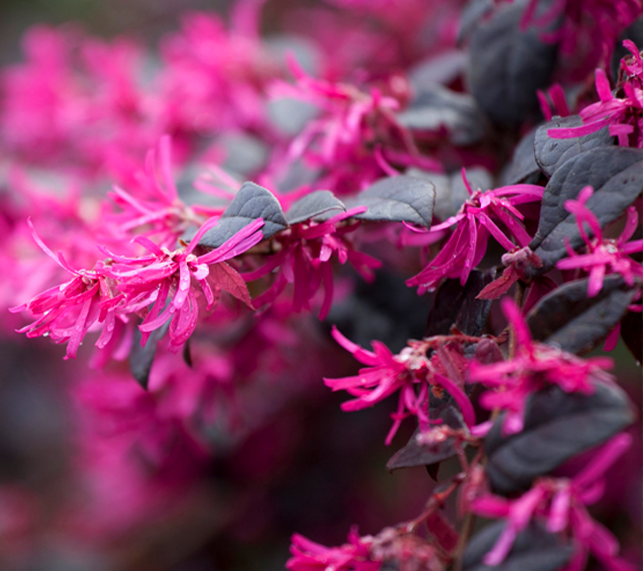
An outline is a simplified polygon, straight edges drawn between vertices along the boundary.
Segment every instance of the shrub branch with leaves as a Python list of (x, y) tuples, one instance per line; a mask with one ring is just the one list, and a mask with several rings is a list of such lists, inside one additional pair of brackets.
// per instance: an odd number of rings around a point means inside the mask
[[(178, 496), (200, 478), (214, 450), (204, 435), (213, 423), (251, 428), (270, 407), (263, 402), (252, 421), (242, 410), (268, 379), (285, 407), (295, 390), (297, 371), (351, 397), (341, 407), (350, 413), (396, 398), (387, 446), (404, 423), (416, 429), (409, 442), (389, 459), (388, 470), (424, 466), (438, 483), (415, 519), (362, 536), (352, 527), (345, 545), (326, 547), (295, 533), (289, 571), (466, 570), (581, 571), (591, 555), (609, 571), (634, 571), (640, 563), (588, 509), (614, 482), (610, 470), (632, 444), (628, 429), (641, 419), (614, 375), (610, 356), (583, 356), (592, 349), (612, 351), (620, 337), (641, 363), (641, 211), (643, 184), (643, 4), (634, 0), (596, 1), (430, 2), (334, 2), (322, 10), (340, 27), (343, 12), (372, 20), (362, 51), (337, 62), (320, 49), (318, 70), (303, 69), (295, 49), (286, 58), (262, 39), (257, 28), (262, 2), (239, 0), (229, 26), (218, 15), (194, 14), (163, 45), (156, 77), (143, 81), (139, 63), (146, 53), (126, 41), (108, 45), (64, 29), (36, 27), (25, 36), (26, 60), (1, 71), (0, 147), (5, 158), (2, 255), (13, 270), (2, 278), (0, 304), (32, 321), (17, 328), (28, 337), (47, 336), (66, 347), (66, 358), (76, 359), (86, 338), (95, 347), (91, 363), (103, 371), (76, 393), (93, 425), (103, 416), (125, 436), (85, 455), (78, 469), (94, 479), (109, 454), (125, 459), (130, 448), (141, 447), (161, 471), (104, 472), (139, 498), (118, 520), (94, 524), (98, 535), (141, 523), (162, 494)], [(369, 351), (336, 325), (342, 300), (350, 302), (356, 283), (373, 284), (386, 272), (400, 272), (418, 295), (415, 306), (426, 316), (425, 334), (394, 350), (375, 337)], [(364, 367), (350, 376), (326, 378), (323, 366), (301, 353), (318, 320), (331, 324), (330, 337)], [(442, 46), (419, 40), (438, 13), (454, 30)], [(186, 473), (172, 475), (175, 449), (162, 444), (173, 437)], [(608, 66), (616, 46), (627, 50), (611, 78)], [(442, 481), (437, 469), (452, 457), (459, 467)], [(60, 176), (55, 188), (40, 175), (44, 170)], [(309, 22), (311, 43), (326, 34)], [(383, 41), (398, 47), (381, 59)], [(498, 520), (479, 529), (475, 517)], [(89, 518), (88, 507), (76, 506), (78, 518)], [(414, 30), (417, 41), (402, 37), (404, 29)], [(236, 412), (221, 421), (221, 406)]]

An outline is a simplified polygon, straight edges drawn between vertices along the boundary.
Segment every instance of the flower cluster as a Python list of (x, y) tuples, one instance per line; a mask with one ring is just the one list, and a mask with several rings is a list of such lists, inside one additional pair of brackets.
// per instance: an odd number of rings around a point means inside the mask
[[(366, 92), (349, 85), (316, 79), (308, 75), (294, 60), (290, 60), (290, 67), (297, 84), (291, 85), (282, 81), (275, 81), (270, 88), (271, 97), (276, 99), (288, 97), (305, 102), (320, 109), (320, 116), (310, 121), (298, 136), (291, 141), (287, 152), (288, 164), (302, 157), (310, 167), (323, 169), (324, 175), (317, 183), (322, 188), (330, 187), (343, 194), (362, 187), (386, 174), (398, 173), (388, 164), (393, 161), (403, 167), (415, 166), (429, 170), (440, 170), (439, 163), (426, 157), (421, 156), (409, 131), (397, 122), (396, 113), (401, 108), (400, 99), (409, 98), (402, 87), (394, 95), (384, 95), (379, 88), (372, 87)], [(397, 83), (404, 82), (400, 77)]]
[(592, 518), (585, 507), (598, 501), (603, 494), (605, 485), (605, 473), (617, 460), (631, 444), (631, 435), (621, 433), (603, 446), (583, 469), (571, 478), (542, 478), (527, 492), (518, 498), (510, 499), (489, 494), (478, 497), (472, 503), (473, 512), (485, 517), (505, 519), (507, 523), (492, 550), (487, 553), (484, 559), (485, 565), (494, 566), (501, 564), (508, 554), (517, 535), (533, 520), (543, 520), (546, 524), (546, 529), (552, 533), (567, 533), (573, 538), (575, 554), (569, 568), (584, 569), (589, 552), (611, 571), (633, 571), (636, 567), (618, 557), (618, 542), (608, 530)]
[[(333, 327), (332, 334), (336, 341), (352, 354), (359, 361), (369, 367), (360, 370), (357, 376), (323, 380), (333, 390), (344, 390), (357, 398), (341, 405), (343, 410), (354, 411), (369, 407), (399, 391), (397, 412), (392, 415), (394, 422), (385, 442), (390, 444), (403, 419), (411, 415), (417, 417), (421, 428), (427, 428), (431, 421), (429, 417), (429, 392), (432, 387), (446, 390), (460, 407), (465, 423), (469, 426), (475, 425), (475, 413), (472, 405), (464, 390), (464, 373), (468, 364), (459, 349), (462, 343), (476, 341), (465, 336), (449, 338), (437, 338), (414, 342), (396, 356), (381, 342), (373, 341), (373, 351), (368, 351), (354, 344), (340, 333), (337, 329)], [(426, 353), (434, 348), (438, 349), (430, 359)]]
[[(431, 227), (430, 233), (438, 232), (456, 225), (446, 244), (424, 270), (406, 282), (410, 286), (418, 286), (419, 293), (434, 290), (443, 277), (459, 278), (462, 285), (466, 282), (470, 273), (485, 255), (488, 241), (492, 235), (506, 251), (513, 251), (517, 248), (506, 232), (515, 239), (519, 247), (526, 247), (531, 239), (521, 222), (525, 216), (515, 207), (522, 204), (540, 201), (543, 190), (540, 186), (522, 184), (504, 187), (484, 192), (480, 190), (473, 191), (462, 173), (470, 197), (462, 206), (459, 212), (442, 223)], [(492, 218), (499, 220), (508, 229), (504, 232)]]
[(369, 542), (360, 537), (354, 527), (348, 537), (349, 542), (339, 547), (328, 548), (309, 540), (298, 534), (293, 535), (291, 549), (292, 557), (286, 564), (286, 568), (291, 571), (378, 571), (381, 566), (381, 561), (371, 559), (369, 551)]
[(145, 344), (151, 332), (160, 328), (169, 320), (169, 334), (172, 345), (177, 348), (185, 343), (196, 327), (199, 313), (194, 281), (198, 284), (210, 309), (218, 298), (220, 289), (224, 289), (251, 305), (245, 284), (236, 271), (224, 263), (251, 248), (263, 239), (261, 231), (263, 220), (259, 219), (245, 227), (218, 248), (198, 257), (192, 253), (203, 235), (216, 224), (217, 218), (212, 218), (201, 227), (190, 244), (173, 252), (159, 246), (143, 236), (136, 237), (136, 241), (151, 253), (135, 258), (122, 257), (103, 249), (109, 257), (105, 262), (98, 262), (95, 270), (75, 270), (68, 265), (61, 253), (56, 257), (34, 232), (34, 237), (44, 251), (75, 277), (71, 281), (43, 292), (27, 303), (10, 310), (16, 312), (28, 310), (39, 318), (21, 330), (31, 337), (50, 335), (57, 342), (68, 342), (66, 358), (75, 358), (80, 343), (90, 328), (96, 324), (103, 324), (102, 332), (96, 344), (100, 349), (110, 341), (117, 317), (126, 322), (129, 314), (145, 313), (145, 318), (139, 327), (143, 334), (141, 343)]
[(381, 263), (370, 256), (355, 249), (345, 235), (359, 227), (360, 221), (342, 224), (356, 214), (363, 212), (365, 208), (359, 207), (337, 215), (323, 222), (308, 221), (291, 225), (289, 229), (278, 234), (274, 239), (277, 251), (259, 269), (243, 274), (245, 281), (254, 281), (278, 269), (269, 288), (254, 300), (257, 307), (275, 300), (284, 290), (287, 284), (293, 284), (293, 311), (310, 310), (310, 303), (323, 283), (324, 295), (319, 314), (319, 319), (324, 319), (330, 310), (333, 299), (333, 278), (332, 261), (334, 256), (342, 265), (349, 261), (362, 277), (369, 280), (373, 277), (372, 270), (380, 267)]
[(37, 26), (26, 35), (24, 45), (28, 61), (2, 71), (3, 103), (0, 113), (0, 133), (5, 146), (31, 161), (62, 161), (79, 166), (96, 175), (105, 164), (113, 176), (127, 174), (128, 167), (165, 133), (172, 133), (183, 156), (199, 143), (199, 137), (223, 129), (268, 129), (262, 96), (268, 82), (281, 74), (281, 70), (259, 39), (257, 27), (262, 2), (240, 2), (229, 27), (216, 14), (196, 13), (185, 15), (182, 31), (165, 38), (161, 47), (162, 67), (151, 77), (145, 77), (144, 68), (151, 65), (142, 49), (133, 42), (118, 39), (110, 44), (83, 36), (80, 31)]
[[(603, 233), (596, 215), (585, 205), (593, 194), (593, 189), (589, 187), (584, 187), (579, 194), (577, 200), (569, 200), (565, 202), (565, 208), (576, 217), (578, 228), (587, 248), (587, 253), (578, 254), (570, 247), (568, 239), (566, 243), (569, 257), (557, 262), (556, 267), (562, 270), (582, 270), (589, 273), (587, 297), (595, 297), (602, 289), (604, 276), (611, 273), (616, 273), (622, 276), (625, 282), (630, 286), (634, 285), (635, 277), (643, 278), (643, 266), (630, 256), (635, 253), (643, 251), (643, 239), (629, 241), (638, 226), (638, 214), (634, 205), (628, 208), (625, 226), (620, 236), (615, 239), (604, 238)], [(592, 238), (586, 230), (585, 225), (589, 228)]]
[(593, 381), (609, 383), (613, 378), (603, 370), (612, 368), (614, 362), (608, 357), (594, 357), (585, 360), (551, 345), (534, 342), (520, 310), (510, 298), (502, 298), (501, 307), (511, 326), (516, 340), (515, 354), (507, 360), (488, 364), (473, 360), (468, 372), (468, 382), (480, 382), (491, 389), (480, 396), (480, 404), (489, 410), (496, 409), (507, 412), (503, 426), (505, 434), (519, 433), (523, 427), (525, 402), (528, 397), (538, 390), (551, 384), (559, 386), (563, 391), (590, 394), (594, 391)]
[(584, 124), (578, 127), (552, 129), (548, 131), (549, 136), (555, 138), (574, 138), (590, 134), (608, 126), (610, 136), (617, 137), (620, 145), (643, 148), (643, 61), (638, 47), (631, 40), (625, 40), (624, 44), (631, 53), (630, 62), (626, 57), (621, 64), (624, 77), (619, 89), (623, 94), (622, 98), (613, 95), (608, 78), (602, 69), (597, 69), (595, 83), (599, 101), (587, 106), (579, 112)]

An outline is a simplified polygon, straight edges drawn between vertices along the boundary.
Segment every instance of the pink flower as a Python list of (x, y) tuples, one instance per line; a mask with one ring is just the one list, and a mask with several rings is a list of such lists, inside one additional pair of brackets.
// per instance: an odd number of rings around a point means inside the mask
[(82, 487), (82, 501), (74, 502), (65, 517), (65, 523), (71, 526), (72, 535), (82, 541), (99, 540), (122, 535), (123, 531), (163, 516), (169, 507), (179, 505), (194, 492), (194, 488), (206, 468), (211, 454), (180, 419), (169, 417), (164, 413), (156, 395), (143, 389), (126, 374), (101, 374), (85, 379), (74, 387), (72, 394), (78, 413), (74, 420), (79, 427), (75, 432), (77, 454), (74, 458), (78, 481)]
[[(560, 64), (562, 77), (569, 82), (582, 82), (590, 71), (598, 65), (605, 66), (618, 36), (622, 31), (641, 15), (642, 10), (640, 0), (555, 0), (551, 3), (540, 0), (530, 0), (524, 12), (521, 24), (523, 27), (533, 25), (545, 30), (553, 26), (556, 31), (541, 33), (541, 41), (558, 43), (564, 56)], [(556, 26), (557, 20), (562, 20), (562, 25)]]
[[(592, 211), (584, 205), (594, 193), (592, 187), (588, 186), (582, 189), (578, 196), (578, 200), (569, 200), (565, 201), (565, 207), (570, 213), (575, 214), (579, 231), (586, 245), (588, 252), (584, 254), (578, 254), (571, 249), (568, 238), (566, 244), (569, 257), (556, 263), (556, 268), (563, 270), (582, 270), (589, 273), (587, 297), (595, 297), (602, 288), (605, 275), (611, 273), (619, 273), (629, 286), (633, 286), (636, 277), (643, 278), (643, 266), (629, 256), (634, 253), (643, 251), (643, 240), (628, 241), (636, 230), (638, 222), (638, 214), (634, 206), (629, 207), (625, 227), (618, 239), (605, 239), (598, 220)], [(591, 239), (584, 228), (586, 223), (593, 235)]]
[(547, 134), (553, 138), (574, 138), (590, 134), (608, 126), (610, 135), (617, 137), (620, 145), (643, 148), (643, 62), (638, 49), (632, 41), (625, 39), (624, 44), (632, 54), (633, 62), (629, 63), (624, 59), (621, 64), (625, 72), (625, 79), (621, 87), (625, 97), (615, 97), (612, 93), (608, 79), (602, 69), (597, 69), (595, 77), (596, 91), (599, 97), (599, 101), (588, 106), (579, 112), (584, 124), (580, 127), (549, 129)]
[(111, 338), (114, 329), (117, 311), (124, 301), (124, 296), (113, 288), (109, 280), (109, 269), (101, 262), (97, 263), (94, 270), (75, 270), (66, 261), (61, 252), (56, 256), (39, 238), (30, 220), (28, 222), (35, 240), (44, 252), (74, 277), (70, 281), (42, 292), (25, 304), (8, 309), (14, 313), (27, 310), (40, 317), (17, 332), (26, 333), (28, 337), (49, 336), (58, 343), (68, 342), (65, 359), (76, 357), (77, 351), (84, 336), (91, 327), (99, 323), (103, 323), (103, 330), (96, 344), (99, 348), (105, 346)]
[(560, 84), (555, 83), (545, 92), (538, 90), (537, 94), (541, 109), (541, 110), (546, 121), (552, 121), (553, 115), (557, 115), (561, 117), (566, 117), (570, 115), (569, 108), (567, 104), (565, 93)]
[(133, 192), (128, 192), (118, 186), (108, 195), (121, 210), (118, 214), (105, 215), (105, 220), (115, 236), (107, 236), (113, 239), (125, 240), (135, 231), (147, 236), (157, 236), (156, 240), (160, 246), (172, 247), (184, 232), (195, 225), (200, 226), (205, 219), (222, 214), (224, 207), (215, 208), (196, 205), (188, 206), (180, 198), (172, 173), (171, 138), (166, 135), (161, 138), (157, 150), (151, 150), (146, 154), (145, 169), (134, 174), (137, 183)]
[(364, 211), (366, 207), (358, 207), (336, 215), (324, 222), (307, 221), (295, 224), (276, 235), (273, 239), (278, 245), (278, 252), (269, 258), (265, 264), (256, 270), (242, 274), (246, 281), (253, 281), (272, 272), (278, 268), (272, 284), (268, 290), (254, 299), (257, 307), (275, 300), (290, 282), (293, 286), (293, 311), (310, 310), (310, 302), (323, 283), (324, 295), (319, 314), (319, 319), (324, 319), (331, 307), (334, 289), (332, 263), (335, 257), (342, 265), (349, 261), (363, 278), (369, 280), (373, 278), (372, 270), (379, 267), (381, 263), (368, 255), (355, 250), (346, 235), (359, 227), (360, 222), (341, 224), (353, 216)]
[(525, 218), (515, 207), (520, 204), (541, 201), (543, 188), (535, 185), (518, 184), (484, 192), (480, 190), (473, 192), (465, 177), (465, 183), (471, 197), (464, 203), (459, 212), (442, 223), (431, 227), (429, 233), (439, 232), (455, 224), (457, 225), (444, 247), (422, 272), (407, 281), (408, 286), (418, 286), (418, 294), (434, 290), (443, 277), (454, 278), (459, 277), (462, 284), (466, 282), (471, 271), (485, 255), (488, 240), (491, 235), (508, 251), (516, 250), (516, 246), (507, 235), (493, 220), (492, 216), (503, 223), (520, 247), (528, 246), (531, 239), (521, 222)]
[(506, 293), (517, 280), (524, 278), (525, 269), (529, 267), (542, 267), (542, 262), (538, 256), (527, 246), (521, 248), (517, 248), (501, 256), (501, 260), (506, 269), (504, 270), (502, 275), (486, 286), (477, 296), (478, 299), (495, 299)]
[[(356, 411), (372, 406), (399, 390), (398, 409), (392, 416), (394, 423), (386, 439), (386, 445), (390, 444), (403, 419), (410, 415), (417, 416), (421, 428), (428, 428), (430, 423), (428, 404), (430, 386), (442, 387), (449, 392), (460, 407), (465, 423), (469, 426), (475, 425), (475, 413), (472, 405), (463, 390), (464, 381), (462, 374), (468, 363), (456, 350), (442, 345), (446, 344), (446, 339), (434, 338), (425, 342), (415, 342), (395, 356), (381, 341), (372, 341), (373, 352), (366, 350), (351, 342), (333, 326), (332, 334), (336, 341), (362, 363), (369, 367), (360, 370), (357, 376), (334, 379), (324, 379), (325, 384), (334, 391), (343, 390), (358, 398), (342, 403), (342, 409), (346, 411)], [(435, 355), (430, 360), (426, 355), (429, 348), (435, 345), (439, 346)]]
[(352, 193), (386, 174), (398, 174), (386, 161), (407, 166), (414, 166), (432, 171), (443, 170), (439, 162), (420, 154), (409, 131), (398, 123), (396, 113), (400, 107), (398, 99), (385, 95), (376, 87), (366, 91), (345, 83), (335, 83), (309, 76), (293, 58), (289, 58), (289, 67), (296, 80), (295, 86), (278, 79), (273, 83), (269, 93), (272, 98), (290, 97), (310, 103), (321, 110), (320, 116), (308, 122), (299, 135), (290, 142), (286, 158), (288, 164), (303, 157), (309, 166), (325, 169), (322, 178), (315, 183), (318, 188), (330, 188), (336, 193)]
[(516, 342), (515, 354), (512, 359), (485, 365), (475, 360), (470, 366), (468, 380), (472, 382), (480, 382), (494, 390), (484, 392), (480, 399), (480, 404), (488, 410), (499, 409), (507, 412), (503, 428), (506, 434), (519, 433), (523, 427), (523, 418), (525, 402), (530, 395), (550, 384), (557, 385), (566, 392), (579, 392), (590, 395), (594, 390), (593, 381), (611, 382), (611, 376), (603, 370), (613, 367), (612, 359), (601, 357), (596, 357), (585, 360), (552, 346), (533, 341), (529, 330), (519, 309), (510, 298), (503, 298), (501, 302), (502, 309), (514, 331)]
[(150, 333), (170, 321), (169, 332), (171, 347), (176, 348), (185, 343), (196, 327), (199, 313), (197, 298), (193, 288), (193, 280), (198, 283), (210, 309), (218, 298), (220, 289), (224, 289), (252, 306), (245, 284), (239, 274), (225, 262), (251, 248), (263, 239), (261, 231), (263, 220), (259, 219), (246, 226), (218, 248), (200, 256), (192, 254), (201, 237), (219, 221), (213, 217), (199, 229), (190, 245), (172, 252), (155, 244), (147, 238), (139, 236), (134, 240), (149, 251), (149, 255), (133, 258), (119, 256), (101, 248), (110, 258), (103, 262), (98, 262), (94, 270), (75, 270), (68, 265), (60, 252), (57, 258), (33, 231), (34, 237), (43, 250), (74, 277), (70, 282), (46, 290), (27, 303), (9, 310), (13, 312), (28, 310), (41, 317), (21, 330), (29, 337), (49, 335), (57, 342), (69, 341), (66, 358), (75, 358), (79, 346), (84, 336), (92, 326), (103, 323), (103, 329), (96, 345), (102, 348), (111, 340), (117, 317), (126, 322), (131, 313), (148, 313), (139, 327), (143, 333), (142, 344), (146, 343)]
[(117, 159), (125, 160), (133, 154), (137, 156), (152, 144), (162, 132), (162, 127), (150, 111), (149, 95), (139, 87), (140, 51), (133, 43), (120, 39), (108, 44), (84, 38), (78, 30), (58, 29), (40, 25), (29, 29), (24, 40), (25, 62), (2, 71), (3, 108), (0, 112), (0, 137), (10, 150), (32, 162), (55, 164), (57, 169), (66, 164), (91, 176)]
[(266, 129), (264, 88), (268, 82), (282, 73), (280, 68), (260, 41), (258, 32), (261, 8), (264, 2), (260, 0), (245, 0), (236, 3), (231, 20), (231, 25), (227, 26), (218, 14), (193, 12), (184, 15), (181, 31), (164, 38), (161, 47), (161, 55), (165, 68), (160, 80), (161, 86), (161, 119), (167, 132), (209, 134), (220, 130), (245, 129)]
[(540, 478), (530, 490), (517, 499), (509, 499), (488, 494), (473, 500), (471, 506), (473, 512), (486, 517), (506, 519), (506, 525), (494, 547), (484, 558), (484, 564), (495, 567), (504, 561), (511, 549), (517, 535), (524, 530), (532, 519), (544, 520), (549, 533), (567, 532), (574, 538), (575, 556), (567, 569), (579, 570), (585, 567), (588, 552), (592, 553), (609, 571), (634, 571), (634, 566), (617, 557), (618, 543), (609, 531), (591, 518), (585, 507), (594, 503), (603, 495), (605, 484), (605, 473), (631, 444), (631, 436), (622, 432), (605, 444), (582, 470), (570, 479)]
[(328, 548), (312, 541), (298, 534), (292, 536), (291, 557), (286, 564), (286, 568), (290, 571), (379, 571), (382, 561), (371, 559), (369, 548), (371, 540), (359, 537), (356, 528), (352, 528), (348, 536), (349, 542), (339, 547)]
[(177, 348), (188, 340), (196, 327), (199, 313), (193, 281), (198, 283), (207, 303), (207, 310), (212, 307), (218, 297), (218, 289), (223, 288), (252, 306), (245, 285), (235, 270), (223, 262), (241, 254), (263, 240), (262, 228), (264, 219), (258, 219), (243, 228), (219, 247), (198, 257), (192, 253), (202, 236), (219, 221), (214, 217), (201, 226), (189, 245), (182, 249), (171, 252), (165, 248), (160, 248), (146, 237), (137, 237), (136, 241), (150, 251), (149, 255), (138, 258), (127, 258), (110, 254), (114, 261), (110, 274), (118, 282), (118, 287), (127, 297), (126, 310), (131, 313), (139, 312), (153, 304), (139, 328), (143, 333), (142, 344), (145, 344), (151, 332), (161, 327), (170, 319), (169, 333), (172, 348)]

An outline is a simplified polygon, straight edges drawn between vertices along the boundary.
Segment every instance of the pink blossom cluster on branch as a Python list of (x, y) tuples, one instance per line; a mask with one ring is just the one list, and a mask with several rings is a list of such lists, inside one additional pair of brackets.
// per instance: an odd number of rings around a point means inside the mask
[[(353, 526), (345, 544), (328, 548), (295, 532), (287, 568), (293, 571), (466, 570), (499, 565), (514, 571), (527, 556), (534, 571), (586, 569), (589, 554), (613, 571), (630, 571), (639, 561), (587, 507), (601, 500), (632, 441), (629, 427), (639, 420), (608, 356), (583, 356), (597, 346), (611, 352), (619, 340), (640, 360), (643, 157), (643, 67), (639, 39), (643, 10), (640, 0), (467, 3), (334, 1), (281, 14), (283, 28), (307, 33), (307, 49), (291, 34), (283, 51), (259, 31), (273, 0), (238, 0), (228, 17), (195, 12), (161, 42), (157, 55), (128, 40), (99, 41), (72, 27), (35, 27), (24, 36), (25, 61), (0, 70), (0, 259), (10, 271), (0, 277), (0, 306), (12, 313), (1, 333), (16, 344), (14, 331), (66, 345), (65, 364), (75, 426), (73, 472), (85, 492), (53, 518), (62, 533), (104, 546), (174, 509), (200, 510), (218, 494), (214, 472), (255, 436), (258, 452), (236, 461), (249, 472), (280, 473), (282, 460), (306, 449), (307, 441), (288, 423), (324, 406), (327, 393), (344, 390), (350, 397), (340, 409), (358, 414), (395, 397), (386, 445), (398, 444), (408, 426), (417, 429), (387, 463), (389, 470), (423, 466), (436, 482), (415, 518), (361, 536)], [(272, 484), (245, 495), (230, 511), (268, 507)], [(500, 520), (474, 533), (475, 515)], [(18, 500), (6, 533), (21, 529)], [(282, 442), (262, 432), (283, 422)], [(605, 71), (616, 58), (618, 78)], [(544, 545), (550, 551), (549, 563), (539, 560)]]

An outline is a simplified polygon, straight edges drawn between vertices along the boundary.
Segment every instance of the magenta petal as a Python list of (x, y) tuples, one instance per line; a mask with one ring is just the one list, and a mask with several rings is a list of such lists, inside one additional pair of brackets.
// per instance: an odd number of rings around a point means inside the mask
[(475, 426), (475, 412), (472, 403), (461, 388), (453, 381), (444, 376), (435, 373), (435, 377), (442, 386), (449, 392), (460, 408), (465, 422), (469, 426)]
[(573, 480), (576, 486), (586, 486), (595, 481), (603, 475), (625, 451), (631, 445), (632, 437), (626, 433), (622, 433), (617, 435), (610, 440), (593, 456), (591, 461), (586, 465), (584, 469), (575, 476)]
[(372, 366), (379, 364), (379, 361), (374, 353), (364, 349), (351, 341), (341, 334), (335, 325), (332, 326), (331, 334), (335, 341), (352, 354), (359, 361), (364, 364)]
[(512, 299), (508, 297), (506, 297), (501, 300), (501, 307), (510, 324), (514, 327), (515, 333), (519, 344), (530, 347), (532, 343), (532, 338), (529, 330), (520, 310)]

